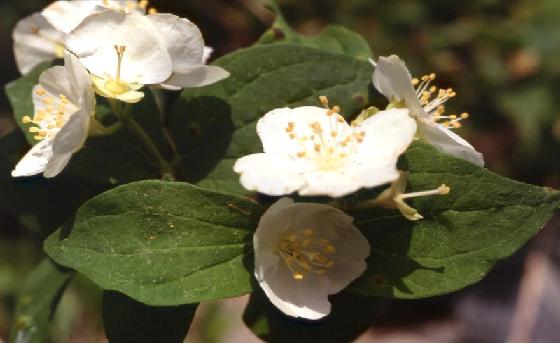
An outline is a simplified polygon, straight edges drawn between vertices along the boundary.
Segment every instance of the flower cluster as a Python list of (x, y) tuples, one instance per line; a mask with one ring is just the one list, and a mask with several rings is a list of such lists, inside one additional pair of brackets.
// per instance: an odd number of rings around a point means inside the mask
[[(422, 220), (422, 215), (404, 201), (414, 197), (449, 194), (451, 188), (443, 184), (435, 189), (406, 193), (408, 174), (397, 167), (399, 157), (415, 139), (424, 140), (443, 152), (483, 166), (483, 157), (470, 144), (451, 130), (459, 127), (469, 114), (445, 115), (445, 102), (456, 95), (452, 89), (439, 89), (433, 85), (435, 73), (413, 79), (401, 58), (394, 55), (371, 61), (375, 68), (372, 78), (374, 87), (389, 100), (388, 106), (380, 111), (370, 107), (348, 123), (339, 106), (331, 106), (326, 96), (319, 97), (320, 105), (273, 109), (258, 120), (256, 129), (264, 152), (246, 155), (235, 162), (234, 171), (240, 174), (240, 183), (248, 190), (277, 197), (297, 193), (301, 196), (327, 196), (332, 198), (329, 204), (296, 202), (287, 197), (280, 198), (262, 216), (253, 238), (255, 253), (255, 277), (272, 303), (286, 315), (315, 320), (325, 316), (331, 311), (328, 296), (344, 289), (367, 269), (366, 259), (370, 256), (370, 244), (336, 198), (349, 196), (363, 189), (380, 188), (377, 196), (359, 203), (356, 207), (375, 206), (397, 210), (409, 220)], [(46, 177), (53, 177), (60, 173), (86, 141), (89, 134), (100, 130), (95, 118), (96, 95), (108, 98), (114, 112), (142, 100), (144, 86), (175, 90), (212, 84), (229, 76), (227, 70), (206, 64), (212, 49), (205, 46), (201, 31), (189, 20), (165, 13), (158, 13), (145, 1), (91, 0), (60, 0), (19, 22), (14, 31), (14, 49), (18, 67), (24, 75), (40, 63), (64, 57), (64, 66), (54, 66), (43, 72), (32, 94), (35, 114), (22, 117), (36, 143), (14, 168), (12, 176), (21, 177), (42, 173)], [(124, 112), (115, 114), (121, 122), (131, 122)]]
[(64, 58), (65, 65), (50, 68), (41, 74), (38, 85), (33, 89), (34, 116), (28, 115), (22, 119), (38, 142), (16, 166), (12, 173), (14, 177), (35, 175), (41, 173), (46, 177), (56, 176), (65, 167), (72, 155), (81, 148), (93, 127), (100, 127), (95, 121), (95, 94), (133, 104), (144, 97), (141, 87), (148, 85), (174, 90), (207, 85), (228, 77), (229, 73), (220, 67), (205, 65), (213, 49), (205, 47), (202, 35), (197, 26), (188, 20), (150, 8), (147, 0), (136, 1), (102, 0), (60, 0), (53, 3), (41, 11), (21, 20), (14, 29), (14, 52), (18, 68), (22, 74), (26, 74), (39, 64), (58, 58)]
[[(275, 109), (265, 114), (257, 123), (257, 133), (263, 145), (263, 152), (245, 156), (236, 161), (234, 169), (240, 176), (240, 182), (246, 189), (274, 196), (287, 195), (296, 192), (304, 196), (328, 196), (336, 198), (350, 195), (361, 189), (389, 185), (374, 198), (358, 204), (358, 208), (374, 206), (398, 210), (407, 220), (419, 220), (424, 217), (404, 200), (416, 197), (448, 194), (451, 188), (442, 184), (437, 189), (406, 193), (408, 174), (397, 169), (397, 160), (414, 139), (422, 139), (443, 152), (482, 166), (484, 158), (471, 145), (451, 130), (461, 127), (461, 121), (468, 118), (468, 114), (445, 115), (445, 102), (456, 95), (452, 89), (439, 89), (433, 84), (435, 73), (412, 79), (404, 63), (395, 55), (381, 58), (376, 62), (371, 61), (375, 68), (372, 79), (373, 86), (391, 102), (384, 111), (367, 108), (349, 124), (343, 116), (338, 106), (330, 107), (327, 97), (320, 97), (321, 107), (309, 106)], [(296, 204), (288, 198), (282, 198), (265, 213), (254, 236), (255, 258), (255, 276), (272, 303), (287, 315), (309, 319), (318, 319), (328, 314), (330, 307), (327, 296), (339, 291), (362, 274), (366, 267), (364, 260), (369, 256), (369, 244), (357, 228), (352, 225), (352, 218), (340, 210), (327, 205), (302, 203)]]

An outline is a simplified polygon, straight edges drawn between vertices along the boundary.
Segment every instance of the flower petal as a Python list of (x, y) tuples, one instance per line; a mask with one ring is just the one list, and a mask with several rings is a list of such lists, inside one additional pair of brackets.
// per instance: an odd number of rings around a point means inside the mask
[(72, 156), (72, 153), (66, 153), (62, 154), (54, 155), (49, 161), (46, 166), (45, 170), (43, 174), (45, 178), (51, 178), (56, 176), (65, 168), (69, 161)]
[(58, 31), (38, 12), (19, 21), (13, 31), (14, 49), (15, 58), (18, 69), (22, 74), (26, 74), (39, 64), (43, 62), (50, 61), (61, 56), (63, 49), (62, 43), (64, 40), (64, 34)]
[(54, 138), (53, 147), (53, 152), (55, 156), (60, 154), (73, 153), (80, 149), (82, 147), (88, 136), (89, 125), (90, 121), (90, 114), (83, 108), (75, 112), (71, 116)]
[(304, 181), (300, 176), (300, 171), (305, 171), (308, 167), (301, 162), (293, 160), (285, 156), (259, 153), (245, 156), (237, 160), (234, 166), (234, 171), (241, 174), (240, 181), (244, 188), (248, 190), (276, 196), (292, 193), (302, 186)]
[(204, 41), (201, 33), (197, 26), (185, 18), (181, 18), (175, 15), (166, 13), (149, 14), (147, 17), (154, 25), (164, 40), (168, 52), (171, 57), (173, 65), (173, 72), (183, 73), (185, 69), (194, 65), (198, 65), (202, 64), (204, 55)]
[(415, 119), (411, 118), (408, 109), (388, 109), (390, 110), (381, 111), (362, 122), (361, 127), (366, 134), (362, 143), (358, 145), (355, 157), (355, 161), (368, 161), (364, 163), (375, 163), (381, 165), (385, 165), (388, 163), (396, 163), (398, 156), (404, 152), (411, 143), (417, 130), (417, 124)]
[[(275, 153), (287, 155), (294, 155), (301, 150), (301, 146), (296, 139), (291, 139), (289, 133), (285, 131), (289, 123), (296, 123), (292, 131), (300, 136), (305, 136), (310, 133), (309, 124), (316, 122), (323, 128), (330, 128), (331, 124), (329, 118), (326, 114), (327, 110), (325, 108), (313, 106), (303, 106), (295, 108), (277, 108), (265, 114), (257, 123), (257, 132), (263, 145), (263, 149), (265, 153)], [(338, 123), (338, 131), (340, 135), (347, 135), (350, 130), (349, 124), (345, 123)]]
[(313, 172), (304, 175), (305, 185), (299, 190), (299, 194), (308, 196), (319, 195), (326, 195), (332, 197), (341, 197), (355, 192), (362, 188), (370, 188), (382, 185), (390, 182), (398, 178), (398, 171), (396, 167), (396, 161), (383, 164), (373, 161), (374, 158), (370, 157), (370, 161), (363, 163), (348, 162), (346, 166), (335, 171), (327, 172)]
[(144, 93), (140, 91), (130, 90), (130, 91), (117, 95), (116, 98), (124, 102), (131, 103), (136, 103), (140, 101), (144, 97)]
[(158, 84), (169, 78), (172, 72), (172, 62), (162, 37), (148, 18), (135, 12), (128, 14), (108, 10), (88, 16), (76, 29), (67, 36), (66, 41), (67, 49), (76, 54), (84, 66), (94, 74), (105, 77), (116, 77), (117, 65), (118, 60), (114, 45), (127, 47), (123, 54), (121, 72), (121, 81), (129, 83), (152, 84)]
[(293, 317), (314, 320), (322, 318), (330, 313), (331, 305), (328, 299), (328, 290), (329, 284), (327, 278), (320, 278), (314, 277), (301, 280), (294, 280), (290, 271), (283, 264), (279, 264), (277, 267), (269, 269), (265, 274), (263, 280), (258, 280), (261, 287), (267, 296), (274, 305), (284, 313)]
[[(340, 197), (354, 192), (363, 187), (362, 180), (358, 180), (354, 177), (355, 172), (349, 168), (340, 168), (336, 171), (322, 172), (320, 171), (308, 173), (302, 176), (306, 182), (299, 190), (299, 195), (314, 196), (324, 195), (332, 197)], [(354, 166), (360, 168), (360, 165)]]
[[(67, 77), (70, 84), (72, 84), (72, 88), (71, 91), (75, 92), (78, 97), (85, 97), (86, 105), (92, 106), (88, 102), (91, 102), (93, 94), (92, 85), (92, 80), (88, 72), (80, 62), (76, 56), (68, 52), (66, 52), (64, 56), (64, 65), (67, 71)], [(69, 98), (71, 97), (67, 95)]]
[[(43, 87), (49, 95), (53, 97), (58, 98), (60, 94), (66, 95), (73, 104), (77, 104), (80, 96), (68, 79), (68, 72), (64, 66), (55, 66), (50, 68), (49, 68), (42, 73), (39, 78), (39, 87)], [(34, 96), (36, 92), (34, 90), (33, 94)], [(38, 101), (41, 98), (37, 98)]]
[(213, 53), (214, 49), (213, 48), (208, 46), (204, 46), (203, 55), (203, 64), (206, 64), (210, 58)]
[(442, 152), (465, 160), (482, 167), (484, 163), (483, 155), (475, 150), (475, 148), (462, 138), (450, 130), (440, 125), (429, 122), (421, 121), (419, 129), (423, 139), (435, 147)]
[(41, 14), (58, 30), (67, 34), (80, 24), (85, 18), (91, 14), (102, 10), (101, 1), (89, 0), (76, 0), (70, 1), (60, 0), (54, 2), (42, 10)]
[(343, 227), (339, 227), (336, 238), (332, 237), (328, 238), (337, 250), (333, 259), (335, 263), (332, 268), (328, 271), (328, 276), (330, 281), (329, 288), (329, 294), (334, 294), (339, 292), (348, 286), (353, 281), (361, 275), (367, 269), (367, 265), (365, 261), (370, 254), (370, 246), (368, 241), (360, 231), (350, 222)]
[(373, 74), (372, 81), (376, 89), (386, 97), (390, 102), (395, 98), (398, 100), (404, 100), (414, 115), (420, 115), (424, 113), (413, 86), (411, 76), (404, 62), (397, 55), (392, 55), (387, 57), (380, 57), (377, 63), (375, 70)]
[(196, 66), (184, 67), (181, 72), (173, 73), (171, 77), (160, 85), (163, 88), (172, 90), (176, 90), (187, 87), (200, 87), (212, 84), (228, 77), (230, 73), (222, 68), (216, 66), (198, 65)]
[(13, 178), (14, 177), (19, 177), (30, 176), (38, 174), (43, 172), (48, 162), (52, 156), (53, 152), (52, 147), (53, 139), (46, 139), (39, 142), (32, 147), (27, 153), (17, 164), (11, 174)]

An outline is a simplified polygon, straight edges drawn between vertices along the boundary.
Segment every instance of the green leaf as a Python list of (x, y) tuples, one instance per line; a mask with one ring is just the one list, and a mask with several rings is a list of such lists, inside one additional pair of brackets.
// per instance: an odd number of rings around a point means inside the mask
[[(112, 184), (121, 183), (159, 177), (158, 163), (152, 160), (140, 140), (128, 129), (123, 128), (114, 134), (103, 136), (90, 137), (86, 142), (81, 150), (73, 156), (67, 168), (68, 173), (80, 178), (99, 183)], [(50, 66), (50, 63), (43, 63), (35, 68), (28, 74), (12, 82), (6, 86), (6, 93), (13, 109), (15, 120), (24, 133), (28, 143), (33, 146), (37, 141), (33, 138), (34, 134), (29, 133), (30, 124), (23, 124), (22, 119), (25, 115), (33, 115), (34, 111), (32, 100), (32, 87), (38, 83), (39, 75)], [(152, 92), (146, 87), (144, 99), (133, 107), (133, 116), (143, 127), (158, 146), (163, 150), (164, 154), (169, 152), (162, 130), (162, 120)], [(102, 119), (113, 116), (106, 99), (97, 96), (96, 117)]]
[(72, 271), (62, 268), (47, 258), (42, 261), (31, 273), (26, 280), (17, 301), (15, 317), (16, 321), (11, 332), (11, 342), (45, 342), (48, 337), (48, 324), (55, 310), (64, 289), (73, 275)]
[(37, 141), (33, 138), (35, 134), (29, 132), (29, 124), (24, 124), (21, 119), (26, 115), (33, 116), (34, 110), (32, 99), (32, 89), (38, 82), (40, 74), (51, 66), (52, 62), (45, 62), (38, 65), (26, 75), (21, 77), (18, 79), (11, 82), (5, 86), (5, 91), (14, 112), (14, 117), (17, 124), (25, 135), (26, 140), (30, 145), (34, 145)]
[[(0, 187), (1, 191), (0, 200), (0, 209), (14, 215), (27, 227), (44, 235), (49, 234), (66, 221), (76, 210), (80, 204), (92, 196), (106, 190), (106, 186), (87, 183), (69, 176), (65, 172), (53, 179), (45, 179), (39, 176), (30, 178), (12, 178), (11, 172), (17, 162), (27, 151), (29, 147), (24, 136), (20, 130), (14, 130), (0, 137)], [(56, 201), (53, 201), (53, 194), (56, 194)]]
[(318, 96), (327, 95), (333, 105), (338, 103), (347, 117), (358, 113), (369, 101), (369, 88), (373, 68), (369, 63), (343, 55), (297, 45), (278, 44), (268, 46), (261, 45), (237, 51), (220, 59), (215, 63), (230, 72), (231, 76), (222, 82), (206, 87), (184, 90), (174, 106), (170, 119), (170, 128), (181, 155), (187, 181), (207, 188), (230, 192), (243, 193), (238, 176), (232, 170), (235, 160), (247, 154), (263, 151), (256, 133), (256, 122), (263, 115), (274, 108), (313, 105), (320, 106)]
[(186, 305), (171, 307), (154, 307), (145, 305), (117, 292), (106, 291), (103, 295), (103, 318), (106, 335), (111, 343), (151, 343), (155, 342), (178, 343), (183, 342), (193, 318), (198, 304)]
[(252, 253), (252, 234), (261, 215), (261, 208), (249, 199), (204, 190), (185, 183), (157, 181), (142, 181), (121, 186), (95, 197), (83, 205), (78, 211), (70, 235), (65, 228), (57, 231), (47, 239), (44, 247), (49, 256), (62, 265), (76, 269), (87, 276), (104, 289), (118, 291), (148, 305), (161, 306), (195, 303), (206, 300), (240, 295), (251, 291), (248, 256)]
[(258, 288), (251, 295), (242, 319), (255, 335), (267, 342), (273, 343), (278, 342), (308, 343), (319, 342), (351, 342), (371, 326), (379, 313), (380, 306), (385, 300), (375, 297), (364, 297), (344, 292), (331, 297), (332, 305), (332, 312), (325, 319), (314, 322), (294, 319), (285, 315), (275, 308), (268, 300), (265, 294)]
[(485, 276), (494, 264), (509, 256), (522, 246), (543, 227), (560, 204), (560, 193), (551, 189), (526, 184), (508, 179), (459, 159), (439, 153), (433, 147), (417, 142), (404, 154), (404, 163), (409, 171), (409, 191), (433, 190), (443, 183), (451, 187), (449, 195), (417, 198), (408, 202), (423, 215), (424, 219), (417, 221), (408, 221), (396, 211), (378, 209), (354, 212), (355, 222), (370, 241), (372, 253), (368, 261), (368, 268), (364, 275), (351, 285), (351, 289), (359, 294), (401, 298), (419, 298), (443, 294), (458, 290), (476, 282)]
[(257, 43), (260, 44), (269, 44), (286, 43), (297, 44), (321, 49), (333, 53), (339, 53), (354, 57), (362, 60), (366, 60), (372, 57), (372, 53), (368, 43), (364, 38), (355, 32), (339, 25), (328, 25), (321, 34), (316, 37), (310, 37), (299, 34), (293, 31), (286, 21), (278, 6), (273, 0), (266, 5), (277, 15), (271, 28), (266, 31), (260, 38)]

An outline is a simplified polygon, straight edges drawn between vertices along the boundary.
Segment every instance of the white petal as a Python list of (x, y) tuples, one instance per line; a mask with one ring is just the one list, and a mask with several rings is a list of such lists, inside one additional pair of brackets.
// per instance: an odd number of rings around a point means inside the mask
[(80, 109), (72, 115), (56, 135), (54, 138), (53, 147), (53, 151), (54, 155), (70, 153), (74, 153), (82, 147), (88, 136), (89, 125), (90, 121), (90, 114), (84, 109)]
[(146, 17), (152, 22), (164, 40), (168, 52), (171, 57), (173, 65), (173, 72), (184, 73), (185, 69), (195, 65), (199, 65), (203, 62), (204, 52), (204, 43), (202, 35), (197, 26), (185, 18), (181, 18), (175, 15), (166, 13), (160, 13), (156, 14), (151, 14)]
[[(71, 102), (76, 105), (79, 101), (81, 95), (77, 89), (76, 89), (74, 84), (71, 84), (68, 78), (68, 70), (63, 66), (54, 66), (44, 71), (39, 78), (39, 84), (53, 97), (58, 98), (60, 94), (66, 95)], [(36, 100), (41, 101), (41, 97), (37, 97)], [(33, 95), (35, 95), (34, 91)]]
[(441, 125), (433, 124), (435, 123), (421, 121), (419, 129), (422, 135), (422, 138), (442, 152), (465, 160), (482, 167), (484, 164), (483, 155), (475, 150), (474, 147), (465, 140), (450, 130)]
[(51, 178), (57, 176), (65, 167), (68, 163), (72, 155), (71, 153), (66, 153), (64, 154), (54, 155), (49, 161), (46, 166), (45, 170), (43, 174), (45, 178)]
[(123, 56), (121, 71), (121, 80), (129, 83), (152, 84), (158, 84), (169, 78), (172, 72), (172, 62), (163, 40), (156, 28), (148, 18), (137, 13), (126, 14), (108, 10), (89, 16), (75, 29), (66, 37), (66, 48), (76, 54), (84, 66), (93, 73), (99, 76), (116, 78), (117, 62), (118, 61), (114, 46), (126, 46)]
[(212, 84), (228, 77), (230, 73), (222, 68), (217, 66), (197, 65), (199, 66), (184, 67), (181, 72), (174, 73), (170, 78), (160, 85), (164, 88), (174, 90), (187, 87), (201, 87), (207, 85)]
[(89, 15), (104, 9), (100, 6), (102, 1), (88, 0), (74, 0), (72, 1), (60, 0), (55, 2), (43, 9), (41, 13), (56, 29), (67, 34), (76, 27)]
[[(265, 114), (257, 123), (257, 132), (263, 145), (263, 149), (265, 153), (276, 153), (288, 155), (294, 155), (301, 150), (301, 146), (295, 139), (291, 139), (289, 135), (286, 131), (289, 122), (295, 123), (293, 132), (301, 136), (305, 135), (311, 132), (308, 124), (318, 122), (323, 128), (328, 129), (331, 125), (329, 118), (326, 114), (327, 110), (324, 108), (313, 106), (303, 106), (295, 108), (277, 108)], [(345, 121), (344, 123), (338, 123), (338, 131), (341, 136), (348, 134), (350, 127)]]
[(43, 172), (48, 162), (52, 156), (53, 152), (52, 147), (52, 139), (46, 139), (34, 145), (31, 149), (18, 163), (15, 167), (11, 174), (14, 177), (32, 176)]
[(64, 34), (58, 31), (38, 12), (19, 21), (13, 31), (14, 51), (16, 62), (18, 69), (22, 74), (26, 74), (39, 64), (46, 61), (50, 61), (61, 56), (63, 49), (61, 44), (64, 40)]
[(411, 118), (407, 109), (390, 109), (385, 111), (380, 111), (373, 116), (365, 120), (360, 126), (366, 134), (362, 143), (358, 145), (357, 152), (354, 160), (358, 162), (363, 161), (385, 165), (388, 163), (396, 163), (398, 156), (404, 152), (411, 143), (417, 130), (417, 124), (415, 119)]
[(390, 102), (394, 98), (401, 100), (405, 100), (406, 104), (415, 115), (420, 115), (424, 113), (413, 86), (411, 75), (403, 61), (397, 55), (392, 55), (388, 57), (380, 57), (372, 77), (372, 81), (376, 89), (386, 97)]
[(304, 175), (305, 182), (304, 186), (299, 189), (299, 195), (312, 196), (326, 195), (332, 197), (340, 197), (355, 192), (364, 186), (360, 183), (362, 180), (357, 181), (353, 176), (353, 172), (345, 168), (341, 168), (335, 171), (325, 172), (312, 172)]
[(338, 235), (337, 239), (330, 237), (331, 242), (336, 248), (336, 252), (333, 259), (335, 263), (333, 267), (328, 272), (328, 276), (330, 281), (329, 290), (329, 294), (335, 294), (347, 287), (350, 283), (363, 274), (363, 272), (367, 269), (367, 265), (365, 261), (370, 254), (370, 247), (369, 243), (362, 233), (351, 223), (341, 227), (337, 231)]
[(330, 312), (331, 306), (328, 300), (328, 282), (327, 278), (307, 278), (303, 280), (294, 280), (290, 271), (283, 265), (279, 265), (278, 267), (269, 269), (265, 274), (263, 280), (259, 280), (259, 284), (267, 296), (274, 305), (284, 313), (292, 317), (316, 320), (324, 317)]
[(208, 46), (204, 46), (203, 57), (203, 64), (206, 64), (210, 58), (213, 53), (214, 49), (213, 48)]
[(83, 96), (84, 92), (93, 94), (92, 91), (92, 81), (90, 75), (84, 67), (80, 62), (76, 56), (66, 51), (64, 58), (64, 65), (67, 71), (67, 77), (70, 84), (72, 84), (73, 91), (79, 96)]
[(341, 197), (355, 192), (362, 188), (370, 188), (382, 185), (390, 182), (398, 178), (398, 171), (396, 168), (396, 161), (382, 164), (371, 158), (363, 163), (348, 162), (345, 166), (330, 172), (312, 172), (304, 175), (305, 185), (299, 189), (299, 194), (308, 196), (319, 195), (327, 195), (331, 197)]
[(307, 166), (298, 161), (293, 160), (284, 156), (260, 153), (245, 156), (236, 161), (234, 167), (234, 171), (241, 174), (240, 181), (244, 188), (248, 190), (255, 191), (270, 195), (278, 196), (292, 193), (298, 189), (303, 185), (303, 181), (299, 174), (306, 170)]

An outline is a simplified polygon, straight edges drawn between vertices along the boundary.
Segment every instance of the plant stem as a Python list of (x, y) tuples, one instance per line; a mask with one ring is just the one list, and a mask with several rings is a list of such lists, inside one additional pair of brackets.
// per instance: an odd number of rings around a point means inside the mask
[(146, 132), (133, 118), (130, 113), (131, 106), (128, 104), (122, 105), (118, 100), (108, 99), (112, 110), (122, 124), (127, 127), (142, 141), (151, 157), (157, 162), (162, 176), (167, 177), (175, 178), (175, 173), (173, 168), (169, 162), (161, 155), (160, 151)]

